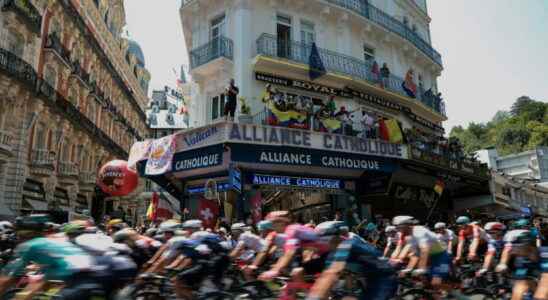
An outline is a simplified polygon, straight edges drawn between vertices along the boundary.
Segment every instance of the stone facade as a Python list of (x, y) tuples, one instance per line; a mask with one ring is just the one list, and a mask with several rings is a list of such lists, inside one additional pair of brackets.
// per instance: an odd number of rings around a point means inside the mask
[(69, 211), (89, 208), (94, 192), (97, 169), (105, 162), (115, 158), (126, 159), (131, 145), (149, 134), (147, 129), (144, 108), (147, 103), (147, 92), (150, 75), (133, 52), (127, 50), (129, 41), (120, 35), (125, 24), (125, 14), (122, 0), (85, 0), (81, 1), (63, 0), (1, 0), (0, 16), (0, 216), (13, 217), (26, 210), (38, 211), (54, 208)]

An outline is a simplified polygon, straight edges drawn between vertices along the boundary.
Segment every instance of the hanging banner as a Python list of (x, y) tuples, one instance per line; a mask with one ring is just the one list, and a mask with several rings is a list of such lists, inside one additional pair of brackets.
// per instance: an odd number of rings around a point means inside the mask
[(145, 160), (148, 158), (150, 149), (152, 142), (151, 140), (145, 140), (147, 141), (137, 142), (133, 144), (130, 150), (128, 161), (128, 168), (134, 170), (136, 169), (136, 164), (140, 161)]
[(160, 175), (166, 172), (171, 170), (172, 163), (175, 150), (175, 142), (174, 137), (175, 136), (171, 135), (152, 141), (148, 158), (145, 169), (145, 175)]
[(395, 170), (396, 166), (394, 162), (377, 157), (328, 151), (314, 150), (301, 148), (285, 147), (265, 146), (242, 144), (229, 144), (231, 151), (232, 161), (260, 164), (270, 164), (294, 166), (310, 166), (368, 171), (391, 172)]

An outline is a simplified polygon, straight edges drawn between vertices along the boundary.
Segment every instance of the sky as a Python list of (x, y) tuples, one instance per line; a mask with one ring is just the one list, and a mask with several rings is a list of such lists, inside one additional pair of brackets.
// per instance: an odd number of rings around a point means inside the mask
[[(447, 133), (453, 126), (460, 125), (466, 126), (470, 122), (488, 122), (498, 110), (508, 110), (516, 98), (523, 95), (542, 101), (548, 101), (548, 16), (548, 0), (428, 0), (428, 11), (432, 21), (430, 25), (433, 46), (442, 56), (444, 70), (438, 80), (438, 87), (446, 102), (448, 121), (444, 123)], [(167, 84), (174, 86), (176, 78), (173, 69), (179, 70), (181, 65), (188, 65), (179, 12), (180, 0), (125, 0), (127, 28), (130, 37), (138, 42), (144, 51), (147, 69), (152, 73), (151, 89), (159, 89)]]

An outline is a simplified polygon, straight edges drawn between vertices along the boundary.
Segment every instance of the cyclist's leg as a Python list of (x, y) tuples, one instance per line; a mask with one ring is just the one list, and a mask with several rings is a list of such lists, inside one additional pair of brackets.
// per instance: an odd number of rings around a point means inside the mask
[(542, 273), (535, 293), (534, 296), (535, 299), (544, 300), (548, 299), (548, 272), (544, 272), (546, 273)]
[(513, 287), (512, 292), (512, 296), (511, 300), (521, 300), (523, 296), (529, 289), (530, 285), (528, 280), (516, 280)]
[(173, 280), (175, 291), (178, 298), (185, 299), (192, 299), (192, 294), (193, 286), (199, 285), (203, 280), (206, 274), (204, 273), (207, 271), (202, 264), (197, 264), (180, 272)]

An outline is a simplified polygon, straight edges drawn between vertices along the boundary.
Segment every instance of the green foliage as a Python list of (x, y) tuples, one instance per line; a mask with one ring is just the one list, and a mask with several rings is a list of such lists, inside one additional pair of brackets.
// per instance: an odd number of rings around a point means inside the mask
[(502, 111), (498, 111), (489, 123), (470, 123), (466, 129), (459, 125), (451, 129), (450, 136), (460, 139), (467, 154), (484, 148), (495, 146), (501, 155), (511, 154), (533, 149), (539, 146), (548, 146), (548, 104), (540, 101), (536, 101), (527, 96), (523, 96), (518, 98), (512, 106), (510, 112)]

